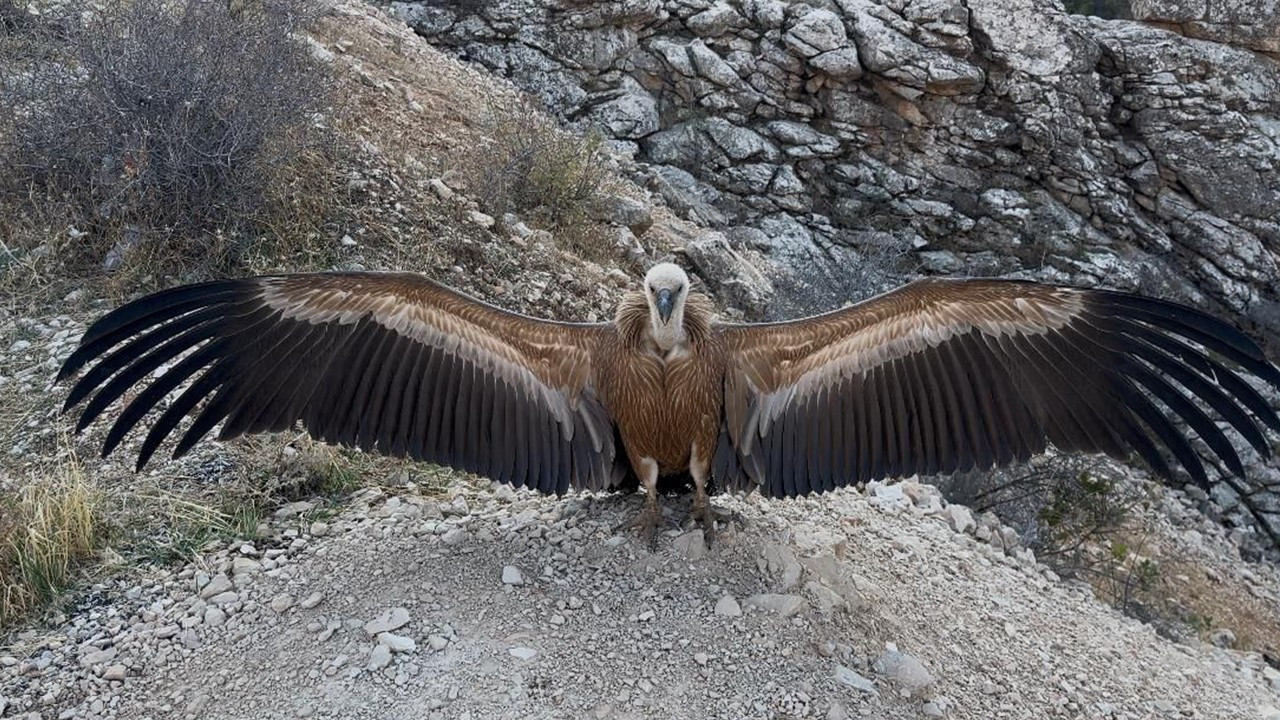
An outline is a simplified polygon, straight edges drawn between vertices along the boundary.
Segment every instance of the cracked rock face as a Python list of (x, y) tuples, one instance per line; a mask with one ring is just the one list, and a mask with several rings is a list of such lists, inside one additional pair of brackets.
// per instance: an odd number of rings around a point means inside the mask
[(1131, 9), (1136, 19), (1164, 26), (1187, 36), (1235, 45), (1267, 53), (1280, 53), (1280, 2), (1276, 0), (1233, 0), (1229, 2), (1212, 2), (1208, 0), (1132, 0)]
[[(428, 39), (533, 91), (570, 122), (599, 128), (638, 160), (640, 180), (676, 212), (723, 234), (695, 249), (698, 266), (735, 268), (708, 252), (759, 253), (776, 277), (759, 286), (799, 300), (765, 303), (755, 292), (741, 296), (747, 315), (822, 310), (879, 289), (858, 268), (887, 243), (912, 255), (903, 265), (932, 273), (1012, 274), (1045, 280), (1147, 291), (1239, 316), (1274, 348), (1280, 329), (1273, 248), (1280, 240), (1280, 59), (1253, 51), (1272, 49), (1265, 31), (1277, 29), (1275, 0), (1248, 0), (1235, 12), (1197, 0), (1138, 0), (1135, 12), (1186, 33), (1242, 45), (1205, 42), (1142, 23), (1070, 16), (1049, 0), (832, 0), (808, 3), (773, 0), (626, 0), (585, 4), (568, 0), (496, 0), (472, 3), (392, 3), (397, 13)], [(707, 279), (712, 286), (741, 283), (741, 268)], [(1197, 28), (1231, 28), (1215, 35)]]

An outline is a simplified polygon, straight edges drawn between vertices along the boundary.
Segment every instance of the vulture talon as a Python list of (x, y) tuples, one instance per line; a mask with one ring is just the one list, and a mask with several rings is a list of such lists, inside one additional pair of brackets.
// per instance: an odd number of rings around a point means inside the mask
[(704, 532), (704, 538), (709, 548), (718, 538), (731, 536), (737, 529), (741, 529), (747, 525), (746, 519), (738, 512), (719, 507), (709, 503), (701, 510), (695, 509), (690, 513), (696, 525), (701, 525)]
[(635, 530), (636, 534), (647, 546), (651, 551), (657, 549), (658, 543), (658, 527), (665, 525), (661, 507), (655, 503), (646, 502), (645, 508), (638, 513), (635, 517), (616, 526), (611, 530), (615, 534)]
[(658, 546), (658, 527), (663, 524), (661, 510), (652, 510), (647, 508), (632, 520), (619, 526), (618, 530), (634, 530), (639, 539), (643, 541), (650, 551), (655, 551)]
[(139, 298), (94, 322), (57, 376), (74, 379), (66, 409), (85, 403), (79, 427), (114, 411), (103, 453), (108, 454), (148, 418), (139, 467), (175, 432), (175, 458), (220, 426), (219, 439), (304, 428), (314, 439), (443, 465), (548, 494), (617, 490), (639, 477), (646, 492), (644, 511), (628, 524), (653, 545), (662, 520), (656, 490), (660, 475), (688, 471), (695, 484), (694, 519), (713, 535), (717, 512), (707, 501), (708, 487), (788, 499), (891, 478), (1008, 466), (1047, 450), (1139, 458), (1175, 487), (1187, 476), (1205, 485), (1213, 468), (1240, 473), (1244, 464), (1220, 424), (1230, 426), (1262, 453), (1269, 449), (1267, 430), (1280, 432), (1277, 410), (1247, 381), (1257, 379), (1280, 389), (1280, 373), (1254, 341), (1233, 326), (1200, 310), (1132, 294), (1000, 279), (920, 280), (842, 309), (798, 320), (761, 324), (723, 323), (680, 266), (662, 262), (645, 274), (643, 291), (625, 294), (611, 322), (573, 323), (540, 320), (488, 305), (413, 273), (343, 272), (267, 276), (183, 286)]
[(705, 529), (714, 529), (716, 520), (716, 514), (715, 509), (709, 501), (704, 497), (695, 500), (691, 506), (689, 517), (692, 521), (694, 526), (701, 526)]

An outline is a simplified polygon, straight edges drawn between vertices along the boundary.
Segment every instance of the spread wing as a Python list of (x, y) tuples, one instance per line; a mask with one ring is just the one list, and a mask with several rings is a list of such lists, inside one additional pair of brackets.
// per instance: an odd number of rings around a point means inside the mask
[(1244, 370), (1280, 388), (1280, 374), (1252, 341), (1226, 323), (1188, 307), (1124, 293), (995, 280), (924, 280), (833, 313), (786, 323), (721, 326), (730, 358), (726, 376), (726, 430), (713, 470), (729, 488), (757, 486), (772, 496), (794, 496), (873, 479), (990, 468), (1039, 454), (1049, 442), (1063, 451), (1098, 452), (1121, 458), (1137, 453), (1164, 479), (1174, 475), (1166, 454), (1203, 486), (1209, 482), (1202, 457), (1173, 421), (1185, 423), (1230, 472), (1241, 475), (1244, 468), (1234, 448), (1207, 408), (1231, 426), (1265, 458), (1271, 450), (1255, 419), (1280, 432), (1276, 411), (1237, 371)]
[(313, 273), (234, 280), (179, 287), (145, 297), (112, 312), (90, 327), (58, 376), (60, 380), (97, 361), (71, 388), (66, 409), (89, 398), (76, 428), (81, 430), (127, 393), (132, 396), (106, 434), (104, 457), (167, 396), (177, 395), (157, 417), (143, 441), (137, 465), (140, 469), (185, 416), (194, 418), (173, 449), (178, 458), (221, 422), (220, 440), (256, 432), (288, 430), (299, 421), (313, 436), (327, 441), (447, 465), (516, 485), (563, 494), (569, 487), (602, 488), (617, 480), (613, 426), (593, 390), (591, 352), (598, 337), (609, 327), (541, 321), (495, 308), (410, 273)]

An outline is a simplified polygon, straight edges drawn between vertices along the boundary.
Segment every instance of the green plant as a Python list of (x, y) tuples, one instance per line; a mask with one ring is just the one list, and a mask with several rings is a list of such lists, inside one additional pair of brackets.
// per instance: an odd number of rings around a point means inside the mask
[(219, 508), (166, 493), (138, 495), (134, 500), (152, 505), (155, 514), (164, 518), (162, 523), (149, 525), (127, 543), (131, 548), (132, 554), (148, 562), (163, 565), (189, 561), (209, 545), (254, 538), (259, 524), (264, 516), (264, 507), (258, 498), (226, 498)]

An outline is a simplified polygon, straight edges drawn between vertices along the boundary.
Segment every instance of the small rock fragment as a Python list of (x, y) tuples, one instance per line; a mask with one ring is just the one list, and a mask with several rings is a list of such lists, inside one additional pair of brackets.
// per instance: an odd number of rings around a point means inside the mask
[(293, 607), (295, 600), (291, 594), (286, 593), (277, 596), (271, 600), (270, 605), (271, 609), (278, 613), (283, 613)]
[(381, 633), (393, 631), (407, 624), (410, 619), (409, 611), (402, 607), (396, 607), (386, 611), (377, 618), (365, 624), (364, 629), (369, 636), (374, 637)]
[(678, 536), (673, 543), (677, 551), (689, 560), (699, 560), (707, 555), (708, 549), (703, 531), (701, 530), (694, 530)]
[(390, 664), (392, 655), (390, 649), (384, 645), (380, 644), (375, 647), (370, 656), (368, 667), (371, 670), (381, 670)]
[(377, 639), (379, 644), (386, 647), (393, 652), (402, 653), (415, 651), (416, 647), (415, 641), (411, 638), (387, 632), (378, 634)]
[(973, 518), (971, 511), (966, 506), (953, 503), (947, 506), (944, 511), (944, 516), (952, 529), (958, 533), (965, 533), (970, 532), (976, 527), (976, 523)]
[(895, 682), (907, 690), (913, 695), (920, 696), (926, 693), (934, 684), (934, 678), (919, 660), (907, 654), (893, 650), (887, 650), (872, 662), (872, 670)]
[(746, 599), (746, 605), (777, 613), (783, 617), (789, 617), (795, 615), (803, 609), (806, 603), (805, 598), (795, 595), (766, 593), (752, 596)]
[(233, 583), (228, 577), (222, 574), (218, 574), (211, 579), (200, 591), (200, 598), (207, 600), (215, 596), (233, 589)]
[(732, 595), (726, 594), (717, 601), (714, 610), (716, 615), (731, 617), (737, 617), (741, 615), (742, 611), (740, 605)]
[(835, 680), (839, 683), (871, 695), (879, 695), (873, 681), (842, 665), (837, 665), (835, 672)]
[(521, 660), (529, 661), (537, 655), (537, 651), (531, 648), (525, 647), (517, 647), (509, 649), (509, 654)]

